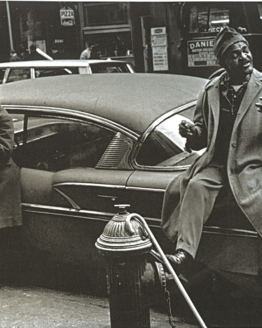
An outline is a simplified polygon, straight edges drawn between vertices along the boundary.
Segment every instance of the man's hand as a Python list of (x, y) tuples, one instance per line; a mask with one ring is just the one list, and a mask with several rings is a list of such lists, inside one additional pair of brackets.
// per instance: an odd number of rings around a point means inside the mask
[(179, 125), (179, 132), (182, 137), (187, 138), (193, 138), (197, 133), (197, 129), (196, 131), (195, 125), (187, 121), (183, 120)]

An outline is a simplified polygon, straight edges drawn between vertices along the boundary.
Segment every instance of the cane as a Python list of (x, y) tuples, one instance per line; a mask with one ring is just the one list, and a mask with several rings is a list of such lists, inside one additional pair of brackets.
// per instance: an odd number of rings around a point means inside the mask
[(201, 327), (203, 328), (207, 328), (207, 327), (201, 317), (194, 305), (177, 275), (174, 270), (163, 251), (162, 250), (156, 239), (151, 231), (144, 218), (138, 214), (134, 213), (128, 215), (126, 221), (128, 224), (132, 218), (137, 219), (142, 225), (148, 234), (151, 240), (155, 246), (160, 255), (163, 260), (164, 263), (173, 277), (180, 291), (191, 309)]

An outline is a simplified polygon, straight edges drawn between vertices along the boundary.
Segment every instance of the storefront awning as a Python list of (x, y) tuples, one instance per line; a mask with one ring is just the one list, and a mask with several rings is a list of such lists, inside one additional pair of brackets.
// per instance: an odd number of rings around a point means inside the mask
[(117, 25), (103, 26), (85, 27), (82, 29), (84, 34), (91, 34), (112, 33), (127, 32), (131, 32), (131, 26), (127, 24), (125, 25)]

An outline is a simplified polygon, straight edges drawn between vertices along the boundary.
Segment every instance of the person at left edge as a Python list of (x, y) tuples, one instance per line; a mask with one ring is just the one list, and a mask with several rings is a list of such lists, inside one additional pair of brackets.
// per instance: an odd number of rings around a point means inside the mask
[[(12, 119), (5, 109), (0, 107), (0, 197), (1, 201), (0, 206), (0, 229), (3, 228), (18, 226), (22, 225), (21, 196), (21, 186), (20, 169), (15, 163), (12, 158), (12, 155), (14, 147), (14, 129)], [(2, 90), (0, 90), (0, 98), (1, 94)]]

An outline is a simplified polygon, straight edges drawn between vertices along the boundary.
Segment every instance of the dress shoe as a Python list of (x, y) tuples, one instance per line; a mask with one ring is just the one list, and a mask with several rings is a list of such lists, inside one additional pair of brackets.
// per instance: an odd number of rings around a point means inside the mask
[(166, 255), (166, 256), (177, 275), (182, 274), (187, 274), (193, 262), (193, 258), (190, 254), (185, 251), (181, 249), (178, 249), (174, 255)]

